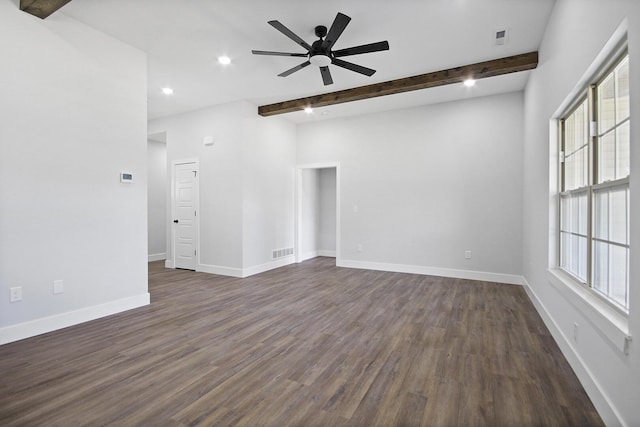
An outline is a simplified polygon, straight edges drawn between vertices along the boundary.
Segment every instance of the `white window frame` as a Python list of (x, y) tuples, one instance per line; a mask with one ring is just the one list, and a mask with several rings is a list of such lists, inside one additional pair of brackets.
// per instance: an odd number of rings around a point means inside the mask
[[(613, 308), (625, 316), (628, 316), (629, 286), (629, 273), (628, 256), (626, 263), (627, 282), (626, 304), (622, 305), (612, 297), (595, 288), (593, 275), (595, 270), (593, 250), (596, 241), (623, 247), (629, 250), (629, 242), (623, 245), (607, 240), (596, 238), (593, 234), (595, 224), (594, 213), (594, 202), (596, 193), (615, 187), (621, 187), (629, 191), (629, 176), (600, 183), (596, 181), (598, 174), (597, 146), (603, 134), (596, 128), (598, 103), (597, 94), (597, 89), (626, 58), (628, 62), (628, 52), (626, 45), (616, 51), (611, 60), (606, 63), (595, 76), (588, 88), (581, 91), (569, 108), (561, 116), (558, 127), (559, 156), (558, 167), (558, 219), (557, 264), (558, 268), (568, 275), (570, 279), (582, 285)], [(588, 144), (587, 153), (587, 181), (584, 186), (565, 190), (566, 178), (564, 174), (565, 168), (564, 148), (565, 142), (565, 121), (575, 113), (585, 103), (587, 107), (587, 138)], [(586, 234), (569, 230), (562, 229), (563, 199), (577, 196), (586, 192), (587, 196), (586, 217)], [(562, 260), (563, 252), (563, 234), (577, 237), (586, 238), (586, 267), (583, 278), (580, 271), (571, 271), (564, 268)], [(627, 118), (606, 131), (613, 131), (624, 123), (628, 122), (631, 118)], [(627, 234), (630, 226), (627, 225)]]

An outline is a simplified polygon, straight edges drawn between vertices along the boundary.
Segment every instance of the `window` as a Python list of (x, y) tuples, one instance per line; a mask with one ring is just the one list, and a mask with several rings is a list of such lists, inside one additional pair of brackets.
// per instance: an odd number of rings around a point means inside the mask
[(560, 211), (559, 262), (561, 268), (623, 311), (628, 313), (629, 301), (629, 263), (630, 195), (629, 186), (630, 164), (629, 60), (626, 52), (577, 101), (574, 106), (560, 121), (560, 178), (559, 207)]

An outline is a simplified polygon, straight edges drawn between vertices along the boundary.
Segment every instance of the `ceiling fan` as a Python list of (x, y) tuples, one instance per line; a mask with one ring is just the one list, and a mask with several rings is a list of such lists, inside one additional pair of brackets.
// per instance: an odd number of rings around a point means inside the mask
[(388, 41), (384, 41), (357, 46), (333, 51), (332, 48), (350, 21), (350, 17), (339, 12), (328, 32), (326, 27), (321, 25), (315, 27), (315, 35), (320, 38), (310, 45), (277, 20), (268, 21), (269, 24), (307, 50), (307, 53), (293, 53), (252, 50), (252, 54), (261, 55), (302, 57), (306, 57), (307, 61), (281, 73), (277, 76), (285, 77), (311, 64), (319, 66), (324, 85), (330, 85), (334, 83), (328, 66), (331, 64), (368, 76), (372, 75), (377, 71), (372, 69), (339, 59), (341, 57), (381, 51), (390, 49)]

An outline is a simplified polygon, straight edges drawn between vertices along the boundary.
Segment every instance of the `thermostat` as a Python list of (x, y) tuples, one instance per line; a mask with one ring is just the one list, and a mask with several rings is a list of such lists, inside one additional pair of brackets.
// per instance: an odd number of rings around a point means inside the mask
[(126, 172), (121, 172), (120, 175), (120, 182), (123, 183), (131, 183), (133, 182), (133, 178), (132, 173)]

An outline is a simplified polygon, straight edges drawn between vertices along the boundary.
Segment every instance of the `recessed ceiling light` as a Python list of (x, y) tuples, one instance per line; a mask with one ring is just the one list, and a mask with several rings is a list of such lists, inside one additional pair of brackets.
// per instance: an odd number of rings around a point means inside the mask
[(470, 87), (474, 86), (476, 81), (475, 80), (470, 78), (471, 79), (467, 79), (463, 82), (465, 86)]
[(166, 88), (162, 88), (162, 92), (167, 95), (169, 95), (173, 94), (173, 89), (168, 87), (164, 87)]
[(313, 113), (313, 108), (309, 107), (307, 107), (304, 109), (305, 113), (309, 114)]
[(218, 58), (218, 62), (223, 65), (227, 65), (231, 63), (231, 59), (229, 57), (225, 56), (221, 56), (219, 57)]

